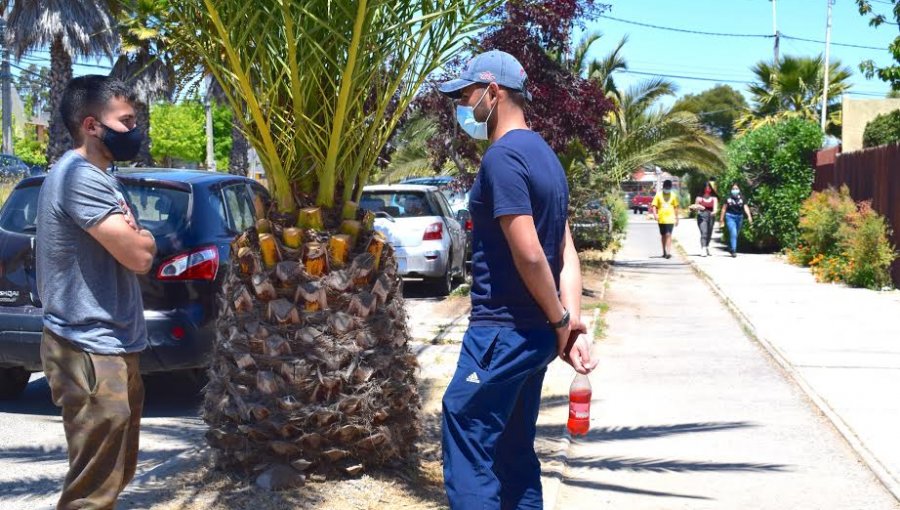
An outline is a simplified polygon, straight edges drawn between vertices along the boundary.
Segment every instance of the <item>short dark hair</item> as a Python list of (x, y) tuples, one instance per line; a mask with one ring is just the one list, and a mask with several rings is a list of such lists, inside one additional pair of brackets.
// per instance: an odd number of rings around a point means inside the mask
[(672, 181), (667, 179), (663, 183), (663, 188), (666, 189), (671, 189), (673, 185)]
[(521, 90), (515, 89), (501, 85), (500, 87), (505, 90), (506, 90), (510, 99), (515, 105), (524, 110), (527, 106), (528, 100), (525, 93)]
[(75, 142), (80, 143), (79, 127), (86, 117), (92, 116), (98, 119), (104, 106), (115, 97), (124, 98), (130, 102), (134, 102), (134, 96), (132, 91), (124, 82), (119, 79), (101, 75), (87, 75), (71, 79), (65, 89), (60, 106), (61, 117)]

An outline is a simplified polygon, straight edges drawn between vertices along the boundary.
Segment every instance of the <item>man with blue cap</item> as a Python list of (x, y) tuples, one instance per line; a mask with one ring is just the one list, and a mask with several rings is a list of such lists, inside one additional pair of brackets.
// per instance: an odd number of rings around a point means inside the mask
[(438, 90), (455, 100), (459, 124), (469, 136), (490, 142), (470, 193), (469, 207), (473, 222), (472, 313), (455, 374), (444, 396), (442, 425), (445, 485), (452, 510), (491, 509), (543, 509), (539, 459), (533, 450), (541, 389), (547, 365), (559, 355), (579, 373), (589, 373), (597, 364), (591, 357), (589, 341), (577, 334), (587, 332), (580, 318), (582, 288), (580, 266), (567, 221), (568, 189), (565, 173), (555, 153), (540, 135), (530, 130), (525, 119), (525, 107), (532, 95), (526, 90), (527, 74), (519, 62), (506, 52), (492, 51), (473, 57), (458, 78), (442, 84)]

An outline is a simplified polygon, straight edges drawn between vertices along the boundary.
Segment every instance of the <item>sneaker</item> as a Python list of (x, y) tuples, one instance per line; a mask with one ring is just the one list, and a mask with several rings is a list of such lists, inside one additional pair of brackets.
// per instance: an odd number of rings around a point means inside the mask
[(736, 258), (736, 252), (732, 251), (731, 253), (731, 257), (734, 258)]
[(672, 255), (670, 254), (666, 254), (664, 257), (667, 259), (671, 259)]
[(711, 255), (709, 248), (705, 248), (705, 256), (710, 257)]

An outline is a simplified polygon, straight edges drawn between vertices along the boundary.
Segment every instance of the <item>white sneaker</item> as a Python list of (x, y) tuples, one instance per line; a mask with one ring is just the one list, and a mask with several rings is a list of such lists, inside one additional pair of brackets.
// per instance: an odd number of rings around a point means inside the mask
[(705, 250), (705, 256), (711, 256), (708, 246)]

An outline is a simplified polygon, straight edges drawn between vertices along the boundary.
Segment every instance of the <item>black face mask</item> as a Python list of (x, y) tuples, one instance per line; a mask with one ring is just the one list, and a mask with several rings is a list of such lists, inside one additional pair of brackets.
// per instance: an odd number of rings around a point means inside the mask
[(128, 131), (122, 132), (117, 131), (109, 127), (102, 123), (99, 124), (105, 128), (105, 130), (101, 140), (110, 151), (115, 161), (128, 161), (132, 160), (137, 156), (143, 141), (143, 135), (137, 126)]

